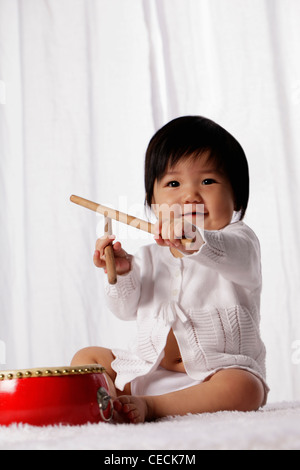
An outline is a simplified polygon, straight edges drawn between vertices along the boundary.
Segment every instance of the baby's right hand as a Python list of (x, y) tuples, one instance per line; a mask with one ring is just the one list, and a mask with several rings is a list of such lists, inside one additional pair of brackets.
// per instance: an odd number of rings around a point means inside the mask
[[(111, 246), (113, 246), (115, 261), (116, 271), (118, 275), (127, 274), (131, 269), (132, 255), (129, 255), (122, 247), (120, 242), (117, 242)], [(94, 254), (93, 259), (95, 266), (100, 268), (104, 268), (106, 273), (105, 249), (108, 245), (112, 244), (113, 236), (109, 237), (105, 236), (97, 240)]]

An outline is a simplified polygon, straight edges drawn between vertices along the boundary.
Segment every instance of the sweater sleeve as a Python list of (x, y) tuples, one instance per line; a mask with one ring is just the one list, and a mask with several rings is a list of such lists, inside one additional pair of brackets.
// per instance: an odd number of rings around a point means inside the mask
[(215, 231), (210, 231), (199, 229), (204, 242), (199, 251), (189, 256), (202, 264), (215, 270), (220, 273), (223, 277), (229, 280), (252, 290), (258, 288), (261, 284), (261, 274), (260, 245), (256, 236), (250, 228), (242, 222), (238, 222), (230, 225), (221, 230)]
[(104, 293), (105, 291), (106, 302), (108, 307), (115, 316), (123, 320), (136, 320), (137, 314), (137, 309), (140, 297), (140, 290), (141, 292), (140, 282), (139, 265), (133, 257), (131, 271), (125, 275), (118, 276), (116, 285), (110, 285), (105, 275)]

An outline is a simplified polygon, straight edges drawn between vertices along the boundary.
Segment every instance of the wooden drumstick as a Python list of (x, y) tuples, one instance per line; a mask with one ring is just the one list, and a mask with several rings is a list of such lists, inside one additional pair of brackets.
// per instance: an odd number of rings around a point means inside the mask
[(81, 206), (89, 209), (95, 212), (97, 212), (105, 216), (136, 228), (147, 232), (151, 234), (155, 234), (154, 229), (154, 224), (152, 224), (143, 220), (108, 207), (102, 205), (83, 198), (78, 196), (72, 195), (70, 198), (71, 202), (75, 203)]
[[(81, 206), (89, 209), (95, 212), (97, 212), (105, 216), (123, 223), (138, 229), (149, 233), (155, 235), (154, 224), (130, 215), (126, 214), (122, 212), (102, 205), (83, 198), (78, 196), (72, 195), (70, 198), (71, 202), (75, 203)], [(194, 241), (191, 239), (187, 239), (183, 238), (181, 241), (182, 244), (187, 245), (192, 243)]]
[[(117, 280), (117, 276), (115, 262), (114, 254), (112, 245), (111, 244), (106, 247), (104, 251), (105, 255), (106, 266), (108, 279), (108, 282), (113, 285), (116, 284)], [(105, 217), (104, 226), (104, 233), (107, 237), (108, 236), (112, 235), (112, 227), (111, 220), (109, 217)]]

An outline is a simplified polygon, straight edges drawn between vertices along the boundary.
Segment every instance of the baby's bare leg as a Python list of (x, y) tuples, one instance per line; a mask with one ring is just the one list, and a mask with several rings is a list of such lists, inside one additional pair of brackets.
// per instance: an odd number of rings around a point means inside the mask
[(262, 405), (264, 398), (264, 388), (260, 380), (255, 376), (249, 372), (239, 369), (229, 369), (219, 371), (208, 380), (198, 385), (179, 391), (157, 396), (146, 396), (142, 397), (120, 396), (115, 403), (118, 413), (124, 415), (124, 420), (134, 423), (142, 422), (173, 415), (184, 415), (188, 413), (199, 413), (223, 411), (253, 411), (258, 409)]
[(99, 347), (88, 347), (78, 351), (73, 358), (71, 362), (71, 366), (75, 366), (87, 364), (98, 364), (105, 368), (105, 374), (108, 382), (109, 388), (109, 392), (110, 396), (114, 398), (121, 394), (131, 394), (130, 384), (126, 385), (124, 390), (122, 392), (115, 387), (116, 372), (112, 369), (111, 364), (114, 361), (115, 357), (110, 349)]

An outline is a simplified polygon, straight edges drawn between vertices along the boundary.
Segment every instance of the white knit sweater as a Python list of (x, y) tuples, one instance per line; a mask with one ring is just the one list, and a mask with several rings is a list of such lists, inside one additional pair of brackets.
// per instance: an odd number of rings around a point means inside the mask
[(125, 384), (157, 367), (163, 356), (168, 334), (172, 328), (178, 343), (187, 374), (196, 380), (203, 380), (218, 369), (237, 367), (249, 370), (262, 379), (265, 385), (265, 348), (259, 333), (261, 281), (260, 250), (258, 239), (252, 230), (242, 222), (236, 222), (219, 231), (200, 231), (205, 242), (197, 253), (180, 258), (173, 257), (168, 248), (162, 248), (155, 244), (143, 247), (134, 258), (131, 272), (118, 278), (117, 285), (110, 285), (106, 282), (105, 290), (108, 306), (115, 315), (124, 320), (137, 320), (138, 340), (129, 351), (113, 349), (116, 359), (111, 365), (117, 373), (116, 386), (123, 391)]

